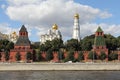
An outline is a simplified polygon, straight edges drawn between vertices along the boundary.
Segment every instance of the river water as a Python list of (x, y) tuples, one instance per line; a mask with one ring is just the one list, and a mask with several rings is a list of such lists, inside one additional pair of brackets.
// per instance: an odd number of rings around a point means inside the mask
[(0, 80), (120, 80), (120, 71), (1, 71), (0, 74)]

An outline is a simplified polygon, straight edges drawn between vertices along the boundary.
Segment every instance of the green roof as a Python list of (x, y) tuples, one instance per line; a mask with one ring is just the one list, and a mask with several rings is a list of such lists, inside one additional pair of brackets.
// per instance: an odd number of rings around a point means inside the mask
[(103, 36), (96, 36), (94, 41), (94, 45), (97, 46), (105, 46), (106, 44), (105, 45), (105, 40)]
[(103, 31), (100, 26), (99, 26), (96, 32), (103, 32)]

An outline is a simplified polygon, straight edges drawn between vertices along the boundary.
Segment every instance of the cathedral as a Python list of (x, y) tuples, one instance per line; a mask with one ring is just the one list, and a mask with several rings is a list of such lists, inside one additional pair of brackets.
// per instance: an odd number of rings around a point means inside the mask
[(50, 30), (49, 29), (47, 34), (45, 34), (41, 35), (41, 41), (40, 39), (41, 44), (45, 43), (47, 40), (51, 41), (56, 38), (61, 39), (62, 39), (62, 37), (61, 33), (58, 29), (58, 28), (57, 24), (54, 24)]

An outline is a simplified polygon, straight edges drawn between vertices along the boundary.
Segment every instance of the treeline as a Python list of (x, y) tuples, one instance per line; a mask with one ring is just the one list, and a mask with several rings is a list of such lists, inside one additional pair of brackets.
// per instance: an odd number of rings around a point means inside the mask
[[(59, 49), (62, 49), (60, 48), (67, 50), (67, 51), (71, 50), (76, 51), (90, 51), (91, 50), (93, 45), (94, 45), (94, 41), (95, 35), (89, 35), (91, 36), (87, 36), (82, 39), (81, 39), (80, 43), (78, 40), (74, 39), (67, 40), (64, 44), (63, 41), (64, 40), (59, 39), (55, 39), (51, 41), (47, 41), (43, 44), (40, 45), (39, 48), (40, 51), (48, 51), (50, 49), (53, 51), (59, 51)], [(120, 35), (119, 37), (115, 37), (110, 34), (105, 34), (104, 37), (106, 45), (106, 47), (110, 50), (119, 50), (120, 46)]]

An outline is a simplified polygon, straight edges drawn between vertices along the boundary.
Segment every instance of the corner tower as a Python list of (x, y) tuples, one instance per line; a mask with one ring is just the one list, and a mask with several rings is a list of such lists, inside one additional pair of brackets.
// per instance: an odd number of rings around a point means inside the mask
[(79, 19), (79, 14), (77, 12), (74, 16), (74, 20), (73, 33), (73, 37), (71, 38), (76, 39), (79, 41), (80, 41), (80, 32)]

